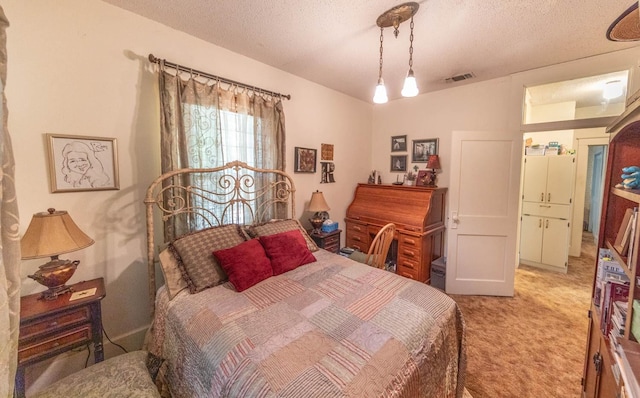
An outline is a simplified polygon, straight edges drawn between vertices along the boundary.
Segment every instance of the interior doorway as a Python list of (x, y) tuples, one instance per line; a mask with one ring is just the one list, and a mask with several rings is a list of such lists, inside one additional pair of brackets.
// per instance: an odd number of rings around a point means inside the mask
[(604, 182), (603, 180), (606, 154), (607, 145), (589, 145), (588, 150), (587, 179), (587, 184), (585, 192), (584, 219), (583, 224), (583, 230), (592, 234), (597, 245), (597, 241), (602, 203), (602, 189)]
[(524, 133), (524, 141), (531, 139), (533, 143), (546, 144), (550, 142), (556, 142), (569, 151), (575, 150), (576, 160), (573, 200), (573, 209), (570, 224), (569, 256), (580, 257), (583, 241), (583, 231), (588, 231), (593, 236), (596, 243), (599, 229), (600, 212), (604, 186), (604, 172), (606, 168), (609, 136), (605, 133), (605, 128), (587, 128), (585, 129), (547, 131)]

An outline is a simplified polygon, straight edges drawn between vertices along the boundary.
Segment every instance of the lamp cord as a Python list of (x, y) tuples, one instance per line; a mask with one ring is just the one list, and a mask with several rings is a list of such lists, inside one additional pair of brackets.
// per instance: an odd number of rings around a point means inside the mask
[(116, 343), (111, 340), (106, 332), (106, 331), (102, 324), (101, 323), (102, 329), (102, 330), (105, 336), (110, 343), (118, 347), (124, 351), (124, 353), (128, 353), (128, 351), (122, 346)]

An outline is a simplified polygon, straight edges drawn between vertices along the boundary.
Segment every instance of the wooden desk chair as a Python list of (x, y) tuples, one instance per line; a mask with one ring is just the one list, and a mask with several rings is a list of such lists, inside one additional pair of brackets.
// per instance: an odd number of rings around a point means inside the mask
[(379, 230), (371, 244), (367, 254), (359, 252), (354, 252), (349, 258), (369, 265), (381, 269), (385, 269), (385, 262), (389, 248), (393, 240), (396, 228), (394, 223), (389, 223)]

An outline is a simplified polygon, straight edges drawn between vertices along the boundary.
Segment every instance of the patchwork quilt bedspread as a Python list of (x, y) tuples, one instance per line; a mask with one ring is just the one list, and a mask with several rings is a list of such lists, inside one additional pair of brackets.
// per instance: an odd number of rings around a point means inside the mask
[(150, 349), (167, 360), (167, 377), (172, 396), (178, 397), (463, 397), (466, 362), (463, 318), (455, 302), (443, 293), (429, 286), (321, 250), (314, 253), (318, 261), (266, 280), (240, 293), (228, 283), (195, 294), (181, 293), (170, 302), (165, 292), (159, 291)]

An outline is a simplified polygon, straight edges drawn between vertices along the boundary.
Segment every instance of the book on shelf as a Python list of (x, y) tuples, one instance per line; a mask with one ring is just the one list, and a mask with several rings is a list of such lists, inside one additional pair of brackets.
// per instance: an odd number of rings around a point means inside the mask
[(634, 266), (632, 259), (634, 252), (635, 248), (634, 244), (637, 226), (638, 211), (638, 207), (634, 207), (632, 216), (630, 221), (631, 229), (629, 236), (629, 241), (627, 255), (628, 258), (627, 263), (629, 270), (632, 270)]
[(627, 304), (629, 297), (629, 284), (616, 281), (605, 281), (604, 297), (600, 308), (601, 312), (600, 327), (602, 332), (605, 336), (609, 336), (609, 333), (612, 327), (612, 316), (616, 301), (620, 301)]
[(610, 280), (616, 280), (624, 282), (628, 282), (629, 280), (623, 268), (613, 257), (613, 255), (609, 249), (605, 248), (599, 248), (596, 279), (593, 300), (595, 306), (600, 308), (602, 303), (603, 297), (602, 292), (604, 288), (605, 281)]
[(624, 215), (617, 234), (616, 239), (613, 246), (616, 250), (621, 256), (626, 256), (629, 247), (631, 228), (633, 223), (632, 220), (634, 212), (634, 208), (627, 208)]
[(624, 339), (620, 339), (616, 348), (616, 352), (620, 358), (621, 366), (620, 370), (624, 381), (624, 386), (629, 397), (640, 397), (640, 385), (636, 377), (636, 374), (640, 374), (640, 344)]

